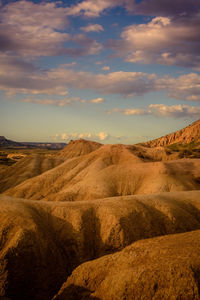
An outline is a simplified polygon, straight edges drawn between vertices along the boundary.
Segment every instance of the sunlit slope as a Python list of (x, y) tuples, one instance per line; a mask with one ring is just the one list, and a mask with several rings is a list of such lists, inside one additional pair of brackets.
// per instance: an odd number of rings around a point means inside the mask
[(144, 146), (153, 147), (157, 147), (161, 146), (161, 147), (177, 143), (183, 144), (196, 143), (200, 143), (200, 120), (199, 120), (180, 130), (167, 135), (157, 139), (143, 143)]
[(200, 281), (200, 230), (181, 234), (165, 236), (157, 238), (139, 241), (126, 248), (120, 252), (97, 259), (79, 266), (68, 279), (61, 289), (57, 296), (52, 299), (56, 300), (77, 299), (88, 299), (115, 300), (122, 299), (133, 300), (150, 299), (200, 299), (200, 293), (199, 289)]
[(106, 145), (86, 155), (69, 159), (57, 167), (6, 191), (6, 194), (29, 199), (57, 201), (66, 201), (91, 200), (101, 198), (125, 195), (146, 194), (186, 190), (195, 190), (200, 188), (200, 159), (184, 159), (154, 162), (147, 160), (142, 156), (137, 154), (132, 148), (122, 145)]
[(36, 154), (37, 155), (31, 155), (24, 158), (19, 161), (13, 165), (5, 168), (5, 170), (1, 171), (0, 174), (0, 194), (9, 188), (13, 187), (30, 178), (34, 177), (44, 172), (57, 166), (64, 161), (63, 160), (63, 159), (52, 156), (48, 156)]
[(79, 140), (73, 141), (73, 140), (69, 142), (69, 143), (63, 150), (59, 152), (58, 156), (66, 159), (84, 155), (88, 154), (96, 150), (102, 146), (102, 144), (96, 142), (84, 140), (85, 139), (81, 139)]
[[(42, 202), (12, 198), (1, 195), (0, 200), (0, 295), (13, 299), (50, 299), (56, 294), (73, 269), (84, 262), (120, 250), (126, 246), (140, 239), (200, 229), (200, 191), (168, 193), (153, 195), (118, 197), (93, 201), (75, 202)], [(114, 277), (116, 273), (124, 274), (116, 270), (124, 267), (122, 258), (120, 267), (111, 266)], [(88, 274), (81, 270), (81, 274)], [(130, 256), (130, 264), (133, 262)], [(90, 277), (93, 278), (93, 270)], [(105, 266), (109, 269), (106, 261)], [(93, 280), (89, 278), (89, 283)], [(78, 275), (77, 280), (81, 279)], [(101, 276), (105, 275), (104, 271)]]

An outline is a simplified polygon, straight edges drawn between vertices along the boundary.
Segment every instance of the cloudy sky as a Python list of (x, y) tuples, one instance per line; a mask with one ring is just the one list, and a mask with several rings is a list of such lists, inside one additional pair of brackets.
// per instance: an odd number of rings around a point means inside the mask
[(103, 143), (134, 143), (155, 138), (188, 125), (200, 117), (200, 0), (96, 0), (34, 1), (2, 1), (0, 4), (0, 135), (19, 141), (58, 141), (67, 142), (71, 139), (84, 138), (99, 141)]

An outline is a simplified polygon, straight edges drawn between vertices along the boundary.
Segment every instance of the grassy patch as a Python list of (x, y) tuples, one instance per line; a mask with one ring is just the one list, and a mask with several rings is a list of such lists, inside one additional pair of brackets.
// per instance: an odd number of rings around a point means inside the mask
[(186, 157), (187, 158), (200, 158), (200, 143), (196, 143), (192, 142), (193, 143), (185, 144), (180, 144), (178, 143), (170, 145), (166, 147), (165, 146), (165, 150), (168, 155), (174, 152), (178, 152), (179, 153), (179, 157), (182, 158)]

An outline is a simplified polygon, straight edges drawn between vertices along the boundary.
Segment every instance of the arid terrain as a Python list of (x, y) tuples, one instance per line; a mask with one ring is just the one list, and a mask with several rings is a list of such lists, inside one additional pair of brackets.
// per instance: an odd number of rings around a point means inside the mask
[(0, 300), (77, 300), (166, 299), (200, 299), (200, 128), (200, 120), (183, 129), (155, 140), (134, 145), (110, 144), (106, 145), (81, 139), (71, 142), (61, 150), (16, 149), (6, 144), (1, 150), (0, 173)]

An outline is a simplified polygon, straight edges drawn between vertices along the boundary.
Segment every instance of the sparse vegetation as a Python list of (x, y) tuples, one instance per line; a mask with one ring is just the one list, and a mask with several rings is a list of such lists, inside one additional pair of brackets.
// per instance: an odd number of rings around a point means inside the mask
[(200, 158), (200, 142), (197, 143), (193, 142), (192, 143), (186, 144), (177, 143), (169, 145), (166, 148), (165, 146), (165, 151), (168, 155), (172, 153), (173, 152), (178, 152), (179, 154), (179, 158)]

